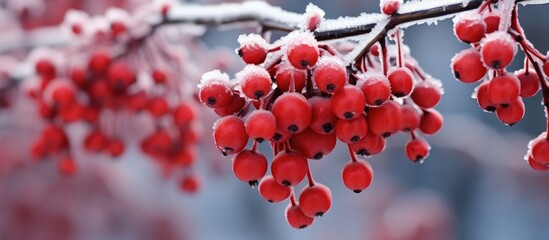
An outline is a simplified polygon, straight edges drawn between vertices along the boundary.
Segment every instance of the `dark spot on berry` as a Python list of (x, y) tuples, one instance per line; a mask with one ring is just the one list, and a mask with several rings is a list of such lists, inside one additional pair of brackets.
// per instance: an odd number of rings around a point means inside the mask
[(326, 90), (330, 92), (334, 91), (335, 89), (335, 84), (329, 84), (327, 85), (326, 86)]
[(511, 127), (515, 125), (517, 123), (512, 123), (510, 124), (506, 124), (510, 127)]
[(297, 126), (298, 125), (292, 124), (294, 125), (290, 125), (288, 128), (289, 131), (293, 133), (297, 132), (299, 129)]
[(458, 71), (454, 71), (454, 76), (456, 79), (460, 79), (460, 73)]
[(509, 106), (509, 104), (505, 104), (507, 103), (503, 104), (501, 104), (499, 105), (503, 108), (508, 108)]
[(224, 147), (223, 152), (232, 152), (235, 150), (229, 147)]
[(207, 100), (207, 104), (210, 105), (214, 105), (216, 104), (216, 100), (215, 97), (208, 97)]
[(421, 155), (417, 155), (414, 162), (418, 162), (421, 161), (424, 157)]
[(331, 123), (326, 123), (322, 125), (322, 128), (325, 133), (329, 133), (333, 131), (333, 127)]
[(314, 215), (317, 217), (322, 217), (324, 214), (324, 212), (318, 212)]
[(515, 36), (515, 41), (517, 42), (521, 42), (523, 40), (522, 36), (518, 35)]
[(287, 180), (283, 180), (282, 183), (282, 185), (286, 186), (290, 186), (292, 184)]
[(300, 62), (301, 66), (305, 68), (305, 67), (309, 66), (309, 61), (305, 60), (301, 60)]
[(281, 134), (277, 133), (275, 133), (273, 137), (274, 140), (276, 141), (280, 140), (283, 136)]
[(494, 61), (492, 61), (490, 65), (493, 67), (491, 68), (498, 69), (501, 67), (501, 62), (496, 60)]
[(268, 202), (273, 203), (273, 201), (271, 200), (267, 200)]
[(240, 57), (244, 56), (243, 55), (243, 53), (242, 49), (238, 49), (238, 51), (237, 52)]
[(364, 156), (370, 156), (371, 154), (365, 149), (361, 149), (358, 151), (356, 151), (356, 154)]
[(228, 155), (225, 151), (221, 151), (221, 152), (223, 156), (227, 156)]
[(323, 157), (323, 153), (318, 153), (316, 154), (315, 154), (313, 158), (317, 160), (322, 158)]
[(344, 115), (344, 118), (348, 119), (352, 119), (354, 117), (354, 113), (350, 112), (346, 112), (342, 115)]
[(391, 135), (391, 133), (387, 132), (385, 133), (383, 133), (382, 136), (384, 138), (390, 137)]
[(265, 95), (263, 91), (256, 91), (255, 94), (256, 99), (259, 99)]
[(303, 225), (299, 226), (299, 229), (303, 229), (307, 227), (309, 225)]
[(361, 193), (363, 191), (361, 190), (353, 190), (354, 193)]
[(353, 142), (359, 141), (360, 139), (360, 137), (358, 136), (353, 136), (350, 140)]
[(495, 112), (496, 111), (496, 107), (492, 106), (488, 106), (487, 108), (486, 106), (486, 111), (491, 112)]
[(374, 101), (374, 103), (377, 107), (378, 106), (382, 105), (384, 101), (382, 99), (378, 99)]
[(251, 186), (250, 187), (254, 188), (258, 186), (259, 182), (256, 180), (252, 180), (254, 181), (250, 181), (247, 183)]
[(259, 143), (261, 143), (265, 140), (262, 138), (257, 138), (255, 140)]
[(405, 95), (405, 94), (401, 92), (397, 92), (393, 95), (396, 97), (401, 98), (399, 97), (404, 97)]

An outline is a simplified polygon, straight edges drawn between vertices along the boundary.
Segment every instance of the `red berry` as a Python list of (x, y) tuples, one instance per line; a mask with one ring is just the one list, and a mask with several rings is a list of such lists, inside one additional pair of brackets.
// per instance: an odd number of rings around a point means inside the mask
[(293, 79), (294, 87), (295, 91), (299, 93), (305, 87), (306, 79), (306, 75), (305, 71), (296, 69), (290, 64), (286, 62), (283, 62), (278, 65), (278, 69), (275, 75), (275, 81), (278, 87), (281, 91), (286, 92), (290, 90), (290, 87)]
[(475, 11), (471, 11), (473, 12), (462, 13), (458, 15), (454, 18), (454, 33), (458, 39), (464, 42), (469, 43), (476, 43), (480, 41), (484, 37), (487, 27), (485, 22), (481, 15)]
[(346, 187), (356, 193), (359, 193), (365, 189), (369, 187), (372, 182), (373, 178), (373, 172), (372, 168), (369, 163), (363, 160), (359, 160), (354, 162), (352, 161), (349, 162), (343, 167), (342, 174), (343, 181)]
[(49, 89), (47, 90), (51, 90), (51, 96), (53, 103), (61, 107), (67, 106), (74, 103), (76, 96), (75, 89), (70, 85), (65, 83), (61, 83), (59, 84), (51, 84)]
[(501, 76), (496, 77), (491, 80), (488, 86), (488, 96), (493, 103), (500, 105), (503, 107), (507, 107), (511, 103), (516, 101), (520, 94), (520, 82), (518, 78), (512, 74), (506, 74)]
[(379, 107), (375, 108), (370, 108), (368, 111), (367, 117), (369, 129), (372, 133), (379, 136), (388, 137), (399, 130), (400, 126), (400, 122), (401, 114), (400, 106), (397, 102), (393, 101), (389, 101)]
[(396, 97), (403, 97), (407, 96), (412, 92), (413, 88), (413, 76), (409, 69), (401, 67), (397, 67), (390, 70), (387, 77), (390, 83), (391, 89), (391, 93)]
[(309, 127), (314, 131), (319, 134), (331, 134), (334, 130), (335, 124), (338, 118), (333, 114), (331, 106), (331, 99), (327, 97), (316, 96), (309, 99), (312, 109), (312, 119)]
[(185, 147), (176, 152), (173, 157), (173, 161), (179, 165), (185, 167), (193, 166), (196, 158), (196, 151), (194, 148), (190, 147)]
[(147, 109), (150, 112), (153, 117), (157, 118), (161, 117), (165, 115), (169, 112), (169, 106), (167, 100), (163, 97), (156, 97), (152, 99), (148, 102)]
[(260, 181), (258, 189), (260, 194), (262, 198), (269, 202), (273, 203), (277, 203), (283, 201), (289, 197), (291, 193), (291, 189), (288, 187), (277, 183), (275, 179), (271, 176), (266, 176)]
[(234, 94), (230, 103), (224, 107), (214, 109), (214, 111), (217, 115), (222, 117), (230, 115), (243, 111), (244, 114), (248, 111), (249, 107), (246, 107), (246, 109), (244, 109), (246, 103), (245, 99), (235, 94), (235, 96)]
[(95, 74), (104, 74), (106, 73), (108, 68), (111, 63), (111, 57), (109, 52), (103, 51), (98, 51), (91, 54), (88, 68)]
[(245, 96), (249, 98), (257, 100), (270, 93), (271, 87), (271, 78), (268, 72), (264, 68), (254, 65), (247, 65), (241, 72), (237, 73), (236, 77), (240, 82), (241, 89)]
[(500, 19), (499, 12), (497, 11), (493, 11), (489, 12), (485, 12), (483, 18), (484, 21), (486, 25), (486, 33), (491, 33), (497, 31), (499, 27)]
[(347, 81), (347, 72), (344, 65), (338, 58), (334, 57), (322, 57), (316, 66), (313, 74), (313, 78), (319, 90), (331, 94), (337, 92), (342, 89)]
[(277, 128), (275, 133), (271, 139), (269, 140), (275, 143), (283, 143), (287, 141), (292, 135), (292, 134), (289, 130), (285, 128), (281, 128), (281, 127), (277, 125)]
[(66, 106), (59, 109), (59, 116), (63, 121), (68, 122), (73, 122), (79, 120), (83, 117), (83, 107), (78, 104), (77, 102), (74, 102), (69, 105)]
[(263, 140), (267, 140), (272, 138), (276, 132), (276, 120), (273, 114), (269, 111), (264, 110), (260, 109), (253, 112), (249, 115), (245, 123), (246, 131), (250, 138), (254, 139), (259, 142), (263, 142)]
[(519, 97), (513, 102), (509, 104), (507, 108), (499, 107), (496, 110), (496, 114), (499, 120), (504, 123), (510, 126), (514, 125), (515, 124), (521, 120), (524, 116), (525, 112), (525, 107), (521, 97)]
[(56, 68), (52, 61), (49, 60), (44, 58), (40, 58), (35, 64), (35, 69), (36, 73), (42, 77), (50, 79), (55, 78), (56, 72)]
[(181, 180), (180, 187), (180, 189), (185, 192), (190, 193), (195, 193), (200, 187), (200, 182), (198, 178), (194, 175), (190, 175), (185, 177)]
[(87, 74), (86, 69), (79, 67), (73, 67), (71, 70), (70, 77), (74, 84), (79, 87), (81, 88), (85, 88), (88, 82), (88, 78)]
[(173, 141), (170, 135), (166, 131), (162, 130), (158, 130), (149, 136), (144, 139), (142, 143), (143, 151), (157, 159), (161, 160), (165, 159), (172, 148), (173, 144)]
[(312, 112), (311, 105), (304, 96), (298, 93), (292, 93), (288, 92), (283, 94), (275, 100), (272, 106), (272, 112), (275, 117), (277, 122), (277, 126), (279, 126), (290, 131), (292, 133), (297, 133), (302, 131), (306, 129), (310, 123), (312, 118)]
[(486, 66), (492, 69), (502, 69), (508, 66), (512, 61), (517, 51), (517, 45), (515, 40), (507, 33), (503, 31), (500, 31), (492, 33), (486, 35), (481, 44), (481, 53), (482, 59)]
[(464, 83), (474, 83), (478, 81), (483, 78), (487, 72), (486, 68), (483, 64), (480, 53), (474, 48), (470, 48), (461, 51), (452, 58), (451, 63), (452, 70), (456, 79)]
[(484, 82), (478, 86), (475, 90), (475, 93), (473, 94), (474, 98), (476, 98), (479, 105), (483, 110), (488, 112), (492, 112), (496, 111), (496, 107), (497, 105), (493, 102), (491, 101), (488, 95), (488, 87), (490, 82)]
[(401, 112), (400, 125), (399, 130), (402, 131), (412, 131), (416, 130), (419, 126), (421, 117), (420, 113), (414, 106), (406, 104), (401, 106)]
[(520, 82), (520, 96), (523, 97), (531, 97), (537, 94), (537, 93), (540, 89), (540, 80), (538, 76), (535, 72), (530, 70), (531, 71), (526, 72), (525, 68), (520, 70), (516, 71), (515, 70), (514, 75), (516, 75)]
[(357, 87), (353, 85), (345, 85), (341, 90), (337, 92), (332, 96), (331, 103), (331, 107), (334, 115), (341, 119), (351, 120), (356, 118), (360, 116), (364, 110), (365, 104), (365, 100), (363, 92)]
[(423, 110), (423, 115), (422, 115), (419, 128), (424, 134), (428, 135), (432, 135), (436, 133), (442, 128), (443, 122), (443, 118), (442, 116), (437, 110), (433, 109), (425, 109), (427, 110)]
[(302, 211), (305, 216), (312, 217), (320, 217), (324, 215), (331, 207), (332, 197), (330, 189), (323, 184), (315, 183), (313, 186), (307, 185), (302, 191), (299, 197), (299, 203)]
[(360, 87), (365, 97), (365, 101), (367, 105), (372, 106), (379, 106), (385, 103), (390, 97), (391, 92), (391, 88), (389, 80), (383, 75), (374, 75), (366, 77), (360, 84)]
[(46, 147), (45, 141), (42, 139), (40, 138), (38, 139), (32, 143), (31, 147), (30, 154), (32, 158), (38, 160), (42, 159), (48, 155), (48, 150)]
[(429, 154), (429, 152), (431, 147), (425, 140), (417, 138), (415, 139), (410, 139), (407, 143), (405, 148), (406, 150), (407, 157), (413, 162), (422, 162)]
[(168, 78), (165, 72), (161, 70), (155, 69), (152, 73), (152, 78), (156, 84), (163, 84), (167, 82), (167, 78)]
[(403, 0), (381, 0), (380, 3), (380, 7), (382, 12), (387, 15), (392, 15), (396, 13), (402, 4), (403, 2)]
[(313, 131), (309, 127), (303, 131), (292, 136), (290, 142), (292, 149), (298, 151), (303, 154), (306, 158), (313, 159), (320, 159), (324, 156), (328, 155), (335, 148), (336, 144), (336, 138), (335, 134), (319, 134)]
[(422, 108), (432, 108), (436, 106), (440, 100), (442, 93), (441, 88), (435, 82), (431, 81), (422, 81), (416, 85), (411, 95), (412, 99), (416, 105)]
[(266, 174), (268, 166), (268, 162), (266, 158), (263, 154), (248, 150), (244, 150), (237, 154), (233, 159), (233, 163), (232, 168), (235, 175), (238, 179), (244, 182), (249, 183), (250, 186), (256, 186), (259, 184), (259, 180)]
[(84, 147), (88, 150), (94, 152), (98, 152), (102, 151), (106, 149), (108, 145), (108, 140), (107, 136), (100, 131), (98, 130), (92, 130), (87, 136), (84, 141)]
[(243, 150), (246, 145), (248, 141), (248, 136), (246, 133), (246, 129), (243, 120), (238, 117), (234, 116), (227, 116), (218, 120), (214, 125), (214, 137), (215, 143), (218, 149), (225, 155), (237, 153)]
[(112, 157), (116, 158), (120, 156), (124, 152), (124, 148), (125, 148), (124, 144), (120, 139), (116, 139), (116, 138), (110, 140), (107, 147), (107, 150)]
[(269, 46), (267, 42), (260, 35), (256, 34), (250, 34), (248, 35), (239, 35), (238, 42), (240, 43), (240, 47), (237, 52), (244, 62), (248, 64), (260, 64), (264, 62), (266, 58)]
[(233, 99), (233, 92), (230, 86), (229, 81), (228, 75), (222, 73), (217, 70), (203, 74), (202, 79), (199, 85), (199, 97), (200, 101), (206, 105), (211, 108), (221, 108), (227, 106)]
[(64, 157), (59, 161), (58, 166), (60, 173), (66, 176), (73, 176), (76, 172), (77, 168), (75, 162), (71, 157), (67, 156), (65, 157)]
[(527, 161), (530, 167), (535, 170), (540, 171), (545, 171), (549, 170), (549, 165), (540, 163), (536, 161), (530, 156), (529, 156)]
[(311, 32), (298, 31), (294, 31), (286, 37), (286, 51), (287, 57), (292, 66), (298, 69), (307, 69), (313, 66), (317, 63), (319, 57), (319, 53), (318, 44)]
[(183, 103), (185, 102), (181, 103), (176, 107), (175, 108), (172, 113), (173, 117), (173, 121), (176, 126), (181, 127), (187, 126), (193, 121), (197, 118), (197, 115), (195, 107), (189, 103)]
[(132, 84), (136, 82), (136, 77), (133, 71), (128, 64), (118, 62), (111, 65), (108, 70), (107, 77), (108, 82), (112, 89), (116, 92), (123, 92), (128, 87)]
[(543, 66), (543, 71), (545, 75), (545, 76), (549, 76), (549, 59), (545, 59)]
[(63, 129), (52, 124), (48, 124), (50, 125), (46, 125), (42, 131), (41, 137), (44, 141), (45, 146), (46, 144), (46, 149), (51, 152), (56, 153), (64, 149), (68, 146), (68, 139)]
[(286, 213), (285, 213), (288, 224), (292, 227), (296, 229), (303, 229), (307, 227), (313, 223), (315, 219), (304, 215), (299, 205), (292, 206), (291, 203), (286, 209)]
[(535, 139), (530, 142), (529, 146), (531, 149), (531, 154), (535, 161), (542, 164), (549, 164), (549, 140), (547, 140), (547, 132), (544, 132), (541, 134)]
[(294, 186), (300, 183), (304, 179), (307, 172), (307, 159), (300, 153), (293, 151), (282, 151), (273, 158), (271, 165), (271, 169), (272, 175), (277, 182), (285, 186)]
[(369, 133), (363, 138), (357, 142), (351, 144), (351, 147), (355, 153), (360, 155), (367, 156), (374, 155), (379, 153), (384, 149), (385, 145), (385, 140), (382, 136), (376, 135), (372, 133)]
[(367, 120), (364, 114), (361, 114), (360, 116), (354, 119), (350, 120), (339, 119), (336, 124), (335, 131), (337, 136), (339, 140), (345, 143), (350, 144), (356, 142), (365, 137), (368, 132), (368, 125)]

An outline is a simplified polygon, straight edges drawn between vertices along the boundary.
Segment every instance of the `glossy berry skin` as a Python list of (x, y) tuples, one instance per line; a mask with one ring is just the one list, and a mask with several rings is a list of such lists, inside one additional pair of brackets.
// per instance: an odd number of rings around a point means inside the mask
[(307, 69), (313, 66), (317, 63), (319, 56), (319, 51), (318, 46), (306, 43), (302, 43), (296, 42), (298, 43), (289, 43), (292, 45), (288, 47), (287, 57), (292, 66), (298, 69)]
[(538, 76), (534, 71), (530, 70), (527, 73), (525, 69), (522, 69), (515, 72), (514, 75), (519, 79), (520, 83), (520, 96), (523, 97), (527, 97), (525, 98), (531, 97), (535, 95), (539, 92), (540, 88), (540, 81)]
[(275, 81), (278, 87), (281, 91), (286, 92), (290, 90), (290, 86), (293, 78), (295, 91), (300, 93), (305, 86), (306, 80), (306, 75), (305, 71), (296, 69), (292, 66), (286, 63), (281, 63), (282, 67), (281, 65), (275, 75)]
[(319, 96), (316, 96), (309, 99), (311, 105), (312, 111), (312, 117), (311, 122), (309, 127), (315, 132), (319, 134), (328, 134), (333, 133), (337, 119), (338, 119), (332, 111), (331, 104), (331, 98)]
[(275, 143), (283, 143), (287, 141), (293, 135), (289, 130), (282, 128), (281, 127), (277, 125), (277, 128), (275, 133), (271, 139), (269, 140)]
[(268, 50), (265, 46), (266, 46), (266, 42), (263, 43), (265, 44), (247, 44), (243, 45), (238, 49), (238, 53), (239, 55), (245, 63), (250, 64), (260, 64), (264, 62), (266, 58)]
[(304, 96), (298, 93), (293, 92), (293, 93), (288, 92), (283, 94), (278, 98), (274, 102), (271, 110), (276, 119), (277, 125), (293, 133), (297, 133), (302, 131), (306, 129), (310, 123), (312, 118), (312, 112), (311, 105)]
[(227, 116), (220, 119), (214, 124), (214, 140), (217, 147), (222, 153), (227, 154), (232, 154), (237, 153), (243, 150), (246, 145), (248, 141), (248, 137), (243, 120), (238, 117), (230, 115), (232, 116)]
[(275, 179), (271, 176), (266, 176), (260, 181), (258, 189), (260, 194), (262, 198), (269, 202), (274, 203), (282, 202), (289, 197), (291, 193), (291, 189), (288, 187), (277, 183)]
[(544, 61), (543, 68), (543, 73), (544, 71), (545, 76), (549, 76), (549, 59), (547, 59)]
[(226, 82), (222, 81), (211, 80), (205, 85), (200, 88), (199, 94), (199, 98), (202, 103), (211, 108), (221, 108), (227, 106), (233, 99), (233, 94), (231, 89)]
[(335, 132), (338, 139), (343, 142), (349, 144), (356, 142), (365, 137), (368, 132), (368, 125), (367, 120), (364, 114), (361, 114), (360, 116), (354, 119), (350, 120), (339, 119), (336, 124)]
[(356, 154), (364, 156), (369, 156), (374, 155), (379, 153), (384, 149), (385, 145), (385, 139), (381, 136), (376, 135), (371, 133), (369, 133), (363, 138), (357, 142), (351, 143), (351, 147)]
[(71, 157), (67, 156), (65, 157), (64, 157), (59, 161), (58, 166), (60, 173), (64, 175), (65, 176), (73, 176), (76, 174), (77, 168), (75, 162)]
[(305, 216), (312, 217), (320, 217), (324, 215), (330, 209), (332, 200), (332, 195), (330, 189), (323, 184), (315, 183), (313, 186), (307, 185), (302, 191), (299, 197), (299, 203), (302, 211)]
[(421, 108), (432, 108), (437, 105), (441, 98), (441, 91), (439, 87), (434, 85), (434, 83), (428, 81), (424, 81), (416, 85), (411, 95), (411, 97), (415, 104)]
[(443, 122), (443, 118), (442, 116), (437, 110), (433, 109), (427, 109), (429, 110), (424, 110), (421, 119), (419, 128), (421, 132), (422, 132), (427, 135), (432, 135), (436, 133), (442, 128)]
[(497, 108), (496, 111), (497, 118), (502, 122), (507, 125), (512, 126), (520, 121), (524, 117), (525, 111), (525, 106), (523, 102), (522, 98), (519, 97), (513, 102), (509, 104), (506, 108), (500, 107)]
[(482, 59), (486, 66), (492, 69), (502, 69), (508, 66), (512, 61), (517, 51), (516, 43), (512, 37), (507, 33), (502, 32), (495, 32), (487, 35), (484, 39), (481, 44), (481, 55)]
[(373, 178), (373, 171), (371, 165), (367, 162), (363, 160), (359, 160), (355, 162), (351, 161), (346, 164), (343, 168), (342, 173), (343, 182), (347, 188), (351, 190), (356, 193), (359, 193), (365, 189), (369, 187), (372, 182)]
[(549, 164), (549, 142), (546, 137), (547, 132), (544, 132), (530, 143), (529, 146), (531, 146), (531, 152), (532, 156), (536, 162), (543, 164)]
[(476, 43), (480, 41), (484, 37), (486, 30), (487, 26), (482, 17), (479, 13), (475, 12), (470, 12), (457, 16), (454, 22), (454, 33), (458, 39), (466, 43)]
[(370, 106), (379, 106), (386, 102), (390, 98), (391, 92), (391, 88), (389, 80), (385, 76), (381, 75), (374, 75), (366, 78), (361, 82), (360, 87), (363, 92), (365, 99), (366, 104)]
[(319, 134), (315, 132), (309, 128), (301, 132), (293, 135), (290, 141), (290, 144), (293, 149), (303, 154), (306, 158), (311, 159), (320, 159), (325, 156), (332, 152), (336, 145), (336, 135), (332, 133), (333, 134)]
[(368, 124), (370, 132), (379, 136), (388, 137), (399, 130), (400, 126), (400, 120), (401, 114), (400, 105), (394, 101), (389, 101), (379, 107), (375, 108), (370, 108), (367, 115)]
[(247, 112), (247, 109), (242, 109), (245, 107), (246, 101), (245, 99), (235, 94), (232, 98), (229, 104), (228, 103), (225, 107), (215, 108), (214, 111), (218, 116), (224, 117), (238, 112), (243, 110)]
[(328, 93), (332, 94), (341, 90), (344, 86), (347, 80), (347, 72), (344, 66), (337, 61), (321, 59), (315, 69), (313, 74), (313, 78), (319, 90)]
[(242, 91), (246, 97), (257, 100), (265, 96), (270, 92), (271, 88), (271, 79), (269, 73), (264, 68), (253, 65), (249, 65), (240, 73), (236, 75), (240, 80)]
[(351, 85), (345, 85), (344, 88), (337, 92), (332, 96), (331, 103), (332, 112), (340, 119), (350, 120), (359, 117), (364, 110), (365, 102), (364, 94), (358, 87)]
[(273, 114), (269, 111), (264, 110), (260, 109), (253, 112), (249, 115), (247, 120), (245, 124), (246, 132), (250, 138), (254, 139), (260, 143), (264, 141), (272, 138), (276, 132), (276, 120)]
[(382, 12), (387, 15), (392, 15), (396, 13), (402, 4), (404, 2), (401, 0), (381, 0), (380, 3), (380, 7)]
[(277, 182), (278, 183), (285, 186), (294, 186), (298, 184), (305, 178), (307, 171), (307, 159), (300, 153), (293, 151), (282, 151), (273, 158), (271, 165), (271, 169), (272, 175)]
[(430, 146), (425, 140), (417, 138), (415, 139), (410, 139), (405, 146), (406, 152), (407, 157), (413, 162), (420, 162), (429, 156)]
[(483, 18), (484, 21), (486, 25), (486, 33), (491, 33), (497, 31), (499, 26), (500, 21), (500, 17), (498, 12), (494, 11), (490, 12), (485, 12)]
[(292, 206), (290, 203), (286, 209), (285, 216), (286, 214), (286, 219), (289, 225), (292, 227), (296, 229), (303, 229), (309, 226), (310, 225), (314, 222), (314, 218), (310, 217), (304, 215), (299, 205)]
[(488, 86), (488, 96), (492, 102), (501, 106), (505, 107), (512, 103), (516, 101), (520, 94), (520, 82), (517, 77), (511, 74), (507, 74), (505, 75), (496, 77), (491, 80)]
[(419, 127), (421, 117), (420, 113), (416, 108), (411, 105), (406, 104), (401, 106), (401, 112), (400, 125), (399, 130), (402, 131), (413, 131)]
[(461, 51), (452, 58), (451, 63), (451, 67), (455, 78), (460, 81), (464, 83), (474, 83), (479, 81), (485, 76), (487, 72), (487, 68), (483, 64), (480, 53), (474, 48), (470, 48)]
[(536, 161), (530, 156), (529, 156), (527, 161), (530, 167), (534, 170), (541, 171), (545, 171), (549, 170), (549, 165), (540, 163)]
[(232, 166), (233, 172), (238, 179), (242, 181), (250, 184), (250, 186), (257, 186), (260, 179), (264, 177), (267, 171), (268, 166), (268, 162), (266, 158), (263, 154), (255, 152), (248, 150), (244, 150), (234, 156), (233, 160), (233, 164)]
[(398, 67), (390, 70), (387, 77), (390, 83), (391, 87), (391, 93), (396, 97), (403, 97), (408, 96), (412, 92), (414, 85), (413, 76), (409, 69), (402, 67)]
[(490, 82), (484, 82), (478, 86), (475, 90), (475, 97), (477, 100), (477, 102), (481, 108), (482, 109), (487, 112), (495, 112), (497, 108), (497, 105), (493, 102), (490, 99), (488, 95), (488, 87)]

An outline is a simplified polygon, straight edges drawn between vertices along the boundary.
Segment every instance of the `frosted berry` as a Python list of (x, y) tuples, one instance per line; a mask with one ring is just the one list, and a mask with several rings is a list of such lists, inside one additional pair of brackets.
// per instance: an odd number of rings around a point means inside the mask
[(514, 57), (517, 51), (517, 45), (514, 39), (506, 32), (499, 31), (493, 33), (487, 34), (481, 43), (481, 53), (482, 59), (486, 66), (492, 69), (502, 69), (506, 67), (510, 64)]
[(437, 105), (441, 98), (442, 92), (439, 86), (437, 86), (434, 82), (430, 81), (422, 81), (416, 85), (412, 93), (411, 97), (415, 104), (421, 108), (432, 108)]
[(365, 99), (366, 104), (370, 106), (379, 106), (383, 104), (390, 98), (391, 92), (391, 88), (389, 80), (383, 75), (374, 75), (366, 77), (360, 84), (360, 87), (363, 92)]
[(499, 106), (496, 110), (496, 114), (498, 119), (505, 124), (511, 126), (519, 122), (524, 117), (525, 111), (525, 106), (523, 102), (522, 98), (519, 97), (513, 102), (509, 104), (506, 108), (500, 107)]
[(368, 112), (367, 117), (369, 129), (372, 133), (379, 136), (388, 137), (399, 130), (400, 126), (400, 120), (401, 114), (400, 105), (394, 101), (389, 101), (379, 107), (375, 108), (370, 108)]
[(313, 66), (317, 63), (319, 57), (319, 53), (318, 44), (311, 32), (302, 32), (296, 31), (289, 34), (286, 38), (287, 43), (286, 50), (287, 57), (292, 66), (298, 69), (307, 69)]
[(395, 14), (403, 3), (403, 0), (381, 0), (380, 3), (380, 7), (382, 12), (387, 15), (391, 15)]
[(512, 103), (516, 101), (520, 94), (520, 82), (518, 78), (512, 74), (507, 74), (500, 76), (496, 77), (491, 80), (488, 86), (488, 95), (491, 101), (496, 104), (500, 105), (503, 107), (505, 107)]
[(540, 89), (540, 80), (538, 76), (534, 71), (530, 70), (527, 73), (525, 69), (520, 69), (522, 70), (515, 71), (514, 74), (519, 79), (520, 83), (520, 96), (523, 97), (531, 97), (537, 94), (537, 93)]
[(429, 154), (430, 149), (431, 147), (425, 140), (417, 138), (415, 139), (410, 139), (407, 143), (405, 148), (407, 157), (413, 162), (420, 162), (426, 158)]
[(284, 62), (279, 65), (278, 70), (275, 75), (275, 81), (278, 88), (284, 92), (290, 91), (290, 86), (293, 79), (294, 86), (294, 90), (300, 93), (305, 86), (306, 80), (306, 75), (305, 71), (296, 69), (287, 62)]
[(489, 12), (485, 12), (483, 18), (484, 21), (486, 25), (486, 33), (491, 33), (497, 31), (499, 27), (500, 19), (499, 12), (497, 11), (493, 11)]
[(306, 129), (310, 123), (312, 118), (312, 112), (311, 105), (304, 96), (298, 93), (292, 93), (288, 92), (283, 94), (278, 98), (277, 98), (272, 106), (272, 112), (276, 119), (277, 125), (293, 133), (297, 133), (302, 131)]
[(322, 57), (316, 66), (313, 74), (313, 78), (319, 90), (328, 93), (333, 93), (337, 92), (343, 88), (347, 80), (347, 72), (342, 62), (335, 57)]
[(245, 123), (246, 131), (250, 138), (254, 139), (260, 143), (264, 141), (272, 138), (276, 132), (276, 120), (274, 116), (270, 111), (262, 110), (261, 109), (253, 112), (249, 115)]
[(237, 52), (244, 62), (248, 64), (260, 64), (264, 62), (267, 55), (268, 49), (268, 43), (260, 35), (254, 34), (250, 34), (248, 35), (243, 35), (239, 36), (238, 41), (240, 45), (239, 49), (237, 49)]
[(368, 132), (368, 123), (366, 118), (364, 114), (361, 114), (360, 116), (354, 119), (350, 120), (339, 119), (336, 124), (335, 131), (338, 139), (343, 142), (348, 144), (356, 142), (365, 137)]
[(334, 115), (341, 119), (351, 120), (359, 117), (364, 110), (365, 100), (363, 92), (357, 87), (353, 85), (346, 85), (342, 90), (337, 92), (332, 96), (331, 103), (331, 107)]
[(215, 143), (218, 149), (225, 155), (237, 153), (243, 150), (246, 145), (248, 141), (248, 137), (243, 120), (238, 117), (234, 116), (227, 116), (218, 120), (214, 125), (214, 137)]
[(266, 95), (270, 92), (271, 88), (271, 78), (268, 72), (264, 68), (254, 65), (247, 65), (241, 72), (237, 73), (236, 77), (240, 82), (241, 89), (245, 96), (251, 99), (259, 99)]
[(487, 73), (487, 69), (483, 64), (480, 53), (474, 48), (470, 48), (461, 51), (452, 58), (451, 63), (452, 70), (456, 79), (464, 83), (473, 83), (479, 81)]
[(454, 18), (454, 33), (458, 39), (464, 42), (469, 43), (476, 43), (480, 41), (484, 37), (487, 27), (485, 22), (481, 15), (475, 11), (463, 13)]
[(420, 112), (413, 106), (411, 105), (406, 104), (401, 106), (401, 110), (400, 125), (399, 130), (402, 131), (413, 131), (419, 127), (421, 116)]
[(409, 69), (402, 67), (398, 67), (390, 70), (387, 77), (390, 83), (391, 87), (391, 93), (396, 97), (403, 97), (407, 96), (412, 92), (413, 88), (413, 76)]
[(312, 109), (312, 117), (311, 122), (309, 127), (314, 131), (319, 134), (329, 134), (333, 132), (335, 127), (335, 124), (338, 118), (333, 114), (331, 106), (331, 98), (319, 96), (316, 96), (309, 99)]
[(442, 116), (437, 110), (433, 109), (429, 109), (427, 110), (423, 110), (423, 114), (421, 118), (419, 129), (425, 134), (428, 135), (432, 135), (436, 133), (442, 128), (443, 122), (443, 118)]
[(529, 145), (531, 149), (531, 152), (532, 156), (536, 162), (544, 164), (549, 164), (549, 141), (546, 136), (547, 135), (546, 131), (539, 136), (535, 139), (531, 141)]
[(475, 90), (475, 93), (473, 94), (474, 98), (476, 98), (477, 102), (481, 108), (485, 111), (490, 112), (495, 112), (496, 110), (497, 104), (491, 101), (488, 95), (488, 87), (490, 82), (484, 82), (478, 86)]

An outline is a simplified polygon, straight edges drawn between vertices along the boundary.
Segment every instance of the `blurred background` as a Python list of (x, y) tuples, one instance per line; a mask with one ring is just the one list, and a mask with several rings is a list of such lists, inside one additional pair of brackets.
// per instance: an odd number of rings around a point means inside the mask
[[(201, 188), (196, 194), (182, 193), (173, 182), (168, 182), (137, 147), (130, 147), (117, 161), (89, 161), (76, 176), (69, 178), (61, 177), (51, 163), (30, 161), (28, 151), (31, 140), (38, 130), (33, 110), (25, 106), (29, 104), (22, 94), (10, 94), (11, 108), (0, 109), (0, 239), (289, 239), (316, 239), (432, 240), (546, 239), (549, 233), (549, 174), (532, 170), (523, 159), (528, 141), (545, 130), (545, 118), (539, 94), (525, 101), (527, 111), (524, 119), (512, 127), (504, 126), (493, 114), (483, 113), (471, 96), (474, 86), (460, 83), (453, 78), (450, 69), (450, 60), (457, 52), (468, 47), (454, 38), (451, 19), (432, 25), (411, 26), (405, 30), (404, 41), (425, 71), (443, 82), (445, 93), (437, 108), (445, 118), (443, 129), (437, 135), (427, 138), (433, 148), (429, 157), (422, 165), (410, 163), (403, 150), (408, 137), (401, 134), (389, 139), (387, 149), (381, 154), (368, 159), (375, 172), (374, 184), (367, 191), (357, 194), (347, 190), (341, 182), (341, 168), (349, 159), (346, 147), (340, 143), (334, 152), (320, 161), (311, 164), (316, 180), (330, 187), (333, 195), (333, 204), (329, 213), (304, 230), (294, 230), (287, 225), (284, 214), (287, 203), (271, 204), (261, 199), (256, 190), (241, 182), (232, 175), (230, 158), (209, 153), (212, 143), (209, 130), (214, 118), (210, 110), (201, 111), (205, 130), (197, 157)], [(0, 39), (14, 28), (31, 29), (60, 24), (67, 8), (80, 8), (92, 14), (101, 14), (109, 5), (131, 9), (142, 1), (134, 0), (83, 0), (79, 1), (65, 0), (0, 0)], [(255, 28), (233, 26), (208, 29), (201, 39), (214, 56), (225, 59), (232, 74), (243, 67), (233, 50), (238, 46), (237, 38), (240, 34), (254, 32)], [(529, 40), (544, 54), (549, 48), (549, 32), (545, 23), (549, 21), (549, 4), (520, 7), (520, 19)], [(379, 1), (361, 0), (311, 1), (326, 12), (326, 17), (356, 16), (363, 12), (379, 12)], [(289, 11), (304, 12), (308, 1), (277, 0), (268, 2)], [(14, 19), (12, 12), (24, 3), (34, 7)], [(515, 70), (522, 68), (524, 56), (519, 53), (510, 69)], [(210, 0), (199, 3), (217, 4), (224, 1)], [(260, 148), (270, 157), (270, 151), (263, 144)]]

